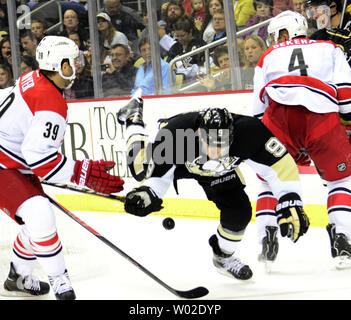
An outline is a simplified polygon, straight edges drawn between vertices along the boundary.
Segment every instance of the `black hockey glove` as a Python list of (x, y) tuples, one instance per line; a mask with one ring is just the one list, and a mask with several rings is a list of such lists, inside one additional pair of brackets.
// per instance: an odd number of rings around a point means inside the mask
[(159, 211), (163, 208), (162, 205), (162, 199), (158, 198), (152, 189), (146, 186), (143, 186), (138, 188), (134, 189), (126, 195), (126, 199), (125, 201), (124, 208), (126, 212), (138, 216), (143, 217), (153, 212)]
[(298, 194), (294, 193), (290, 193), (281, 197), (276, 207), (277, 218), (281, 233), (283, 237), (287, 236), (289, 238), (295, 243), (302, 235), (306, 233), (310, 225), (308, 216), (305, 213), (302, 206), (302, 202)]

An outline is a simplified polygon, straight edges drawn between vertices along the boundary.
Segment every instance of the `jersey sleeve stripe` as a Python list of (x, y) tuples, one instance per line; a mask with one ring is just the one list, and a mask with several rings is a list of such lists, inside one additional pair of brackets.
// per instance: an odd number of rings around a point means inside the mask
[(0, 146), (0, 162), (4, 164), (7, 167), (12, 168), (12, 164), (16, 168), (27, 168), (28, 166), (25, 160), (9, 150), (2, 146)]
[(35, 174), (43, 178), (47, 179), (48, 176), (53, 175), (59, 170), (58, 167), (62, 166), (62, 162), (63, 162), (65, 158), (62, 154), (58, 153), (57, 152), (57, 157), (54, 159), (48, 162), (44, 163), (40, 166), (33, 169), (32, 167), (32, 170)]
[(30, 164), (28, 164), (31, 169), (35, 169), (35, 168), (43, 165), (44, 164), (56, 159), (58, 154), (57, 150), (56, 152), (40, 160)]
[(52, 171), (47, 175), (44, 177), (42, 177), (46, 180), (49, 180), (59, 172), (64, 166), (67, 160), (67, 158), (65, 156), (61, 155), (62, 157), (62, 161), (58, 164), (59, 165), (55, 167), (53, 171)]

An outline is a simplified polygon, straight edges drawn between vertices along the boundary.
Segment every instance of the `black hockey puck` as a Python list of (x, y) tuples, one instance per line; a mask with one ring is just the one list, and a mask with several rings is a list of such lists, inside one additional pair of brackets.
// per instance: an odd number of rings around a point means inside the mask
[(170, 230), (174, 228), (175, 224), (174, 220), (172, 218), (168, 217), (164, 219), (162, 223), (163, 227), (168, 230)]

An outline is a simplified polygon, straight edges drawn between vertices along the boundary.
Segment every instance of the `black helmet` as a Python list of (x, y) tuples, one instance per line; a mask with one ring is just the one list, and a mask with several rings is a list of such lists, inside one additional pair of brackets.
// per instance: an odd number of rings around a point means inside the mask
[(339, 0), (306, 0), (305, 3), (305, 8), (307, 8), (311, 6), (316, 6), (326, 4), (324, 5), (330, 6), (332, 2), (334, 2), (336, 6), (337, 10), (337, 12), (342, 12), (343, 8), (343, 1)]
[(305, 8), (312, 6), (316, 6), (325, 4), (329, 6), (330, 5), (332, 1), (330, 0), (306, 0), (305, 3)]
[(227, 146), (231, 144), (233, 140), (233, 136), (234, 126), (233, 118), (231, 114), (227, 109), (214, 108), (210, 108), (200, 112), (199, 118), (200, 138), (210, 145), (223, 146)]

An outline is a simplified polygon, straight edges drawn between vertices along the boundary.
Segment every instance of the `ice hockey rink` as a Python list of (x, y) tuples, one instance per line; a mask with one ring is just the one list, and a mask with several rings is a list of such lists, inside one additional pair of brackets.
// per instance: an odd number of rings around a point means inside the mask
[[(125, 214), (94, 212), (76, 212), (77, 216), (163, 281), (177, 290), (188, 290), (202, 285), (210, 291), (208, 295), (197, 300), (321, 300), (349, 300), (351, 296), (351, 270), (337, 270), (331, 257), (328, 235), (324, 228), (311, 227), (308, 233), (295, 244), (286, 239), (280, 239), (280, 253), (269, 274), (263, 264), (256, 260), (260, 249), (257, 240), (255, 223), (250, 223), (237, 255), (252, 268), (254, 274), (252, 279), (245, 281), (234, 280), (217, 273), (212, 264), (212, 253), (207, 241), (216, 229), (219, 222), (196, 219), (175, 218), (175, 229), (165, 230), (161, 224), (164, 217), (155, 215), (141, 218)], [(158, 301), (175, 300), (182, 300), (164, 288), (123, 257), (61, 212), (56, 209), (59, 232), (69, 233), (68, 241), (62, 233), (63, 246), (68, 246), (70, 251), (66, 255), (66, 262), (78, 300), (131, 300), (135, 301), (150, 300)], [(8, 253), (2, 248), (1, 253), (1, 283), (8, 273)], [(1, 300), (19, 300), (24, 298), (19, 298), (0, 296)], [(54, 294), (50, 294), (39, 299), (54, 300)], [(38, 269), (38, 276), (45, 279), (45, 275)]]

